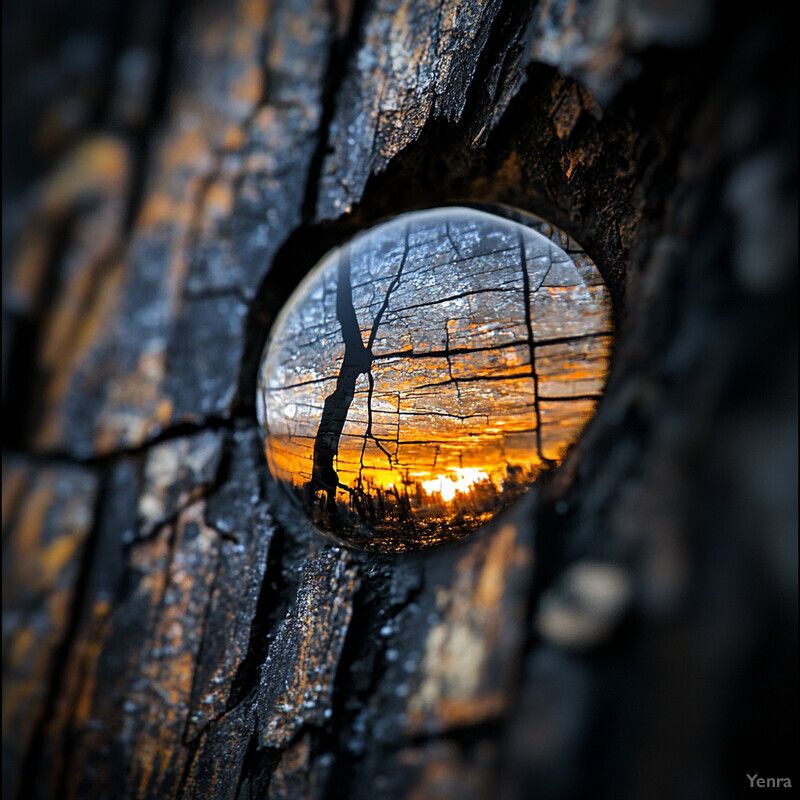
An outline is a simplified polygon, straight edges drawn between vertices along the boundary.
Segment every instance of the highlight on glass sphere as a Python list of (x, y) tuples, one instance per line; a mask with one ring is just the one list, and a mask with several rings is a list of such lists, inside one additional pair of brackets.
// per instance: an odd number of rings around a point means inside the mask
[(611, 309), (607, 290), (594, 263), (559, 230), (531, 216), (525, 224), (465, 206), (407, 213), (363, 232), (327, 255), (309, 273), (280, 312), (265, 348), (258, 377), (257, 406), (270, 473), (319, 531), (346, 545), (381, 552), (416, 550), (460, 539), (481, 527), (516, 500), (534, 483), (542, 470), (559, 463), (592, 414), (605, 382), (612, 339)]

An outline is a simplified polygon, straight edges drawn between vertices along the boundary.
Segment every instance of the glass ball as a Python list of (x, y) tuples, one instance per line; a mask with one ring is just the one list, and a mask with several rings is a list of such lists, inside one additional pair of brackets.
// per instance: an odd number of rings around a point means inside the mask
[(459, 539), (481, 527), (519, 498), (544, 470), (559, 463), (592, 414), (606, 378), (612, 337), (611, 309), (607, 290), (594, 263), (562, 233), (540, 220), (517, 214), (526, 224), (469, 207), (450, 207), (404, 214), (367, 230), (328, 254), (306, 276), (279, 314), (264, 351), (258, 377), (257, 406), (270, 474), (319, 531), (348, 546), (383, 552), (416, 550)]

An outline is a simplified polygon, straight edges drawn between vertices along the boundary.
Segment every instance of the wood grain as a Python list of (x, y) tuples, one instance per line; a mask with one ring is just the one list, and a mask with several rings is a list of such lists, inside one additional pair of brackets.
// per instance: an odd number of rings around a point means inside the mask
[[(797, 730), (791, 700), (796, 694), (796, 374), (786, 367), (796, 361), (796, 116), (786, 112), (796, 89), (796, 50), (777, 4), (747, 15), (694, 3), (539, 2), (533, 9), (497, 2), (206, 1), (122, 5), (119, 24), (77, 2), (68, 21), (45, 14), (21, 27), (38, 46), (11, 48), (21, 67), (9, 80), (15, 123), (31, 118), (4, 204), (4, 409), (8, 420), (3, 483), (4, 793), (10, 798), (462, 798), (676, 797), (699, 787), (730, 797), (749, 773), (790, 775)], [(282, 302), (326, 249), (384, 216), (456, 200), (509, 203), (541, 215), (568, 232), (594, 258), (611, 292), (617, 336), (608, 385), (593, 420), (564, 463), (496, 528), (425, 554), (365, 555), (330, 547), (276, 493), (267, 476), (253, 405), (257, 355)], [(27, 81), (33, 66), (55, 75), (64, 66), (45, 45), (54, 36), (76, 84)], [(83, 111), (72, 119), (62, 110), (68, 94)]]

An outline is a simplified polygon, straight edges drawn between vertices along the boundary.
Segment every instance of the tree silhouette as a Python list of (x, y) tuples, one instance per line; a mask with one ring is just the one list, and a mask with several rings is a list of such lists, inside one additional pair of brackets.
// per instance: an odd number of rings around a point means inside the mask
[[(336, 490), (341, 487), (347, 489), (339, 480), (334, 464), (338, 454), (340, 438), (355, 391), (356, 381), (361, 374), (368, 374), (370, 383), (370, 399), (368, 403), (368, 423), (364, 438), (365, 444), (368, 437), (374, 438), (372, 430), (371, 398), (374, 382), (370, 369), (373, 358), (372, 348), (381, 319), (388, 305), (391, 293), (400, 279), (408, 253), (407, 237), (406, 245), (399, 268), (386, 293), (384, 301), (375, 317), (366, 347), (363, 343), (353, 304), (350, 270), (349, 248), (345, 246), (338, 256), (336, 311), (345, 347), (345, 352), (334, 392), (326, 397), (314, 445), (312, 478), (307, 487), (311, 498), (320, 486), (326, 493), (328, 508), (332, 518), (336, 517)], [(361, 488), (357, 490), (350, 490), (363, 519), (363, 510), (360, 500)]]

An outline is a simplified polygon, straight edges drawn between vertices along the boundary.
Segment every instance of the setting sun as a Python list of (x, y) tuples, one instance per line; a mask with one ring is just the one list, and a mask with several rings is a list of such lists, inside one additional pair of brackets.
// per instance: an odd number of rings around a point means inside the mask
[(421, 482), (426, 493), (431, 494), (438, 492), (445, 502), (451, 502), (457, 493), (467, 494), (473, 485), (484, 480), (490, 480), (489, 475), (480, 469), (454, 469), (455, 475), (439, 475), (431, 480)]

